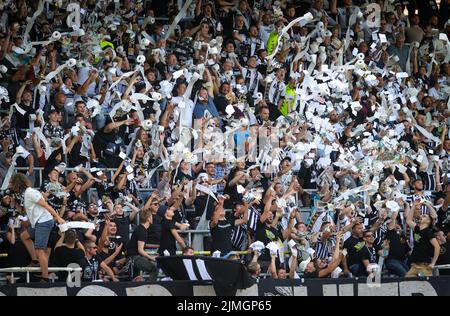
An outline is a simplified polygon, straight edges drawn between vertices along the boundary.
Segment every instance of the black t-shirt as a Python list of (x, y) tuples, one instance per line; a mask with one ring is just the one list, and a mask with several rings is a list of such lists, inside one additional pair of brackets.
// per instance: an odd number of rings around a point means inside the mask
[(7, 267), (22, 267), (26, 266), (31, 262), (31, 258), (25, 246), (22, 241), (18, 238), (17, 239), (14, 244), (15, 245), (10, 244), (8, 240), (7, 241), (5, 237), (5, 241), (6, 245), (5, 249), (8, 254), (7, 259), (6, 257)]
[(79, 165), (81, 165), (85, 166), (85, 165), (88, 160), (86, 157), (81, 155), (82, 143), (82, 141), (77, 141), (72, 148), (71, 152), (68, 155), (69, 168), (70, 167), (75, 167)]
[(120, 164), (122, 160), (118, 156), (120, 152), (120, 147), (121, 143), (119, 135), (116, 131), (112, 131), (106, 134), (105, 129), (108, 124), (112, 122), (108, 118), (106, 124), (103, 129), (97, 131), (93, 139), (93, 144), (96, 155), (101, 158), (103, 163), (104, 163), (110, 168), (117, 168)]
[(234, 218), (227, 218), (229, 219), (219, 220), (217, 225), (211, 229), (211, 235), (212, 239), (211, 252), (220, 251), (222, 255), (229, 253), (232, 249), (232, 241), (231, 239), (234, 226), (235, 220)]
[(307, 272), (303, 274), (303, 278), (319, 278), (319, 271), (315, 270), (317, 271), (311, 272)]
[[(443, 265), (450, 264), (450, 242), (449, 244), (448, 242), (442, 245), (441, 246), (440, 251), (440, 255), (436, 263), (436, 265)], [(446, 269), (442, 269), (438, 271), (440, 275), (450, 275), (450, 270)]]
[(175, 255), (176, 253), (176, 242), (175, 238), (172, 234), (171, 230), (176, 228), (174, 220), (169, 220), (165, 218), (162, 218), (161, 225), (161, 236), (159, 252), (160, 255), (163, 255), (164, 250), (168, 250), (171, 255)]
[(123, 251), (125, 250), (124, 247), (125, 245), (122, 237), (118, 235), (116, 236), (110, 236), (109, 239), (108, 253), (108, 257), (112, 255), (121, 244), (122, 246), (122, 250), (115, 258), (115, 260), (119, 260), (119, 259), (123, 258)]
[[(54, 260), (55, 264), (59, 267), (66, 267), (70, 264), (74, 263), (79, 264), (81, 260), (82, 260), (84, 256), (84, 252), (80, 249), (74, 248), (69, 248), (64, 245), (55, 249), (54, 254), (53, 252)], [(64, 282), (67, 278), (67, 272), (59, 272), (58, 277), (60, 282)]]
[(147, 234), (147, 230), (144, 226), (140, 224), (140, 225), (136, 227), (132, 235), (131, 239), (129, 243), (127, 254), (128, 257), (131, 257), (139, 255), (138, 246), (138, 242), (141, 241), (145, 243), (145, 241), (146, 243), (148, 238)]
[(80, 262), (80, 265), (83, 270), (82, 280), (86, 282), (90, 282), (94, 281), (99, 280), (99, 276), (100, 266), (103, 261), (99, 255), (95, 254), (90, 260), (86, 257), (82, 258)]
[(431, 263), (432, 258), (434, 253), (434, 248), (430, 242), (434, 237), (431, 229), (426, 229), (420, 230), (420, 226), (416, 226), (414, 230), (414, 248), (411, 257), (411, 262), (414, 263), (427, 263), (427, 264)]
[(387, 259), (394, 259), (398, 260), (403, 261), (406, 259), (407, 255), (410, 250), (410, 248), (406, 240), (402, 239), (400, 235), (395, 231), (397, 230), (388, 230), (386, 234), (386, 238), (389, 242), (389, 254)]
[(14, 113), (15, 117), (15, 127), (19, 129), (29, 129), (29, 119), (31, 114), (35, 114), (36, 112), (31, 105), (27, 106), (22, 104), (18, 106), (26, 112), (23, 115), (19, 112), (16, 109)]
[(129, 216), (126, 216), (122, 217), (116, 217), (114, 220), (117, 226), (117, 236), (120, 236), (122, 239), (125, 247), (128, 245), (130, 233), (130, 220)]
[(148, 236), (147, 243), (152, 244), (158, 245), (160, 244), (161, 236), (162, 224), (162, 220), (160, 216), (156, 214), (155, 213), (152, 217), (153, 221), (147, 231), (148, 232)]
[(347, 249), (347, 262), (349, 267), (353, 265), (361, 263), (360, 262), (360, 254), (359, 256), (360, 251), (364, 248), (365, 244), (365, 243), (362, 238), (355, 238), (352, 236), (346, 240), (344, 244), (344, 248)]
[[(259, 220), (258, 222), (255, 235), (255, 241), (260, 241), (264, 243), (266, 245), (272, 241), (276, 242), (279, 238), (282, 241), (284, 241), (281, 229), (278, 226), (277, 228), (269, 226), (265, 223), (261, 223)], [(269, 261), (270, 259), (270, 252), (268, 249), (264, 249), (261, 254), (260, 259), (262, 261)]]
[(364, 260), (368, 260), (371, 264), (377, 263), (378, 259), (378, 251), (381, 249), (375, 245), (371, 247), (365, 245), (361, 250), (359, 253), (361, 262)]
[(303, 164), (302, 165), (298, 174), (297, 177), (299, 181), (304, 189), (316, 189), (317, 185), (316, 185), (315, 181), (312, 181), (315, 176), (316, 176), (316, 172), (313, 165), (309, 167), (308, 167)]

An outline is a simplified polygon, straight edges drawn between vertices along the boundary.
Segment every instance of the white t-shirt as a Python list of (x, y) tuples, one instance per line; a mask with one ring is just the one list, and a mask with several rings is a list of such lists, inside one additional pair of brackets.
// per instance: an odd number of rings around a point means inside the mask
[(52, 220), (53, 216), (44, 208), (37, 204), (38, 201), (43, 198), (42, 194), (38, 191), (32, 188), (27, 188), (24, 195), (24, 207), (33, 229), (37, 223), (43, 223)]
[(171, 102), (177, 106), (176, 110), (180, 113), (181, 126), (189, 128), (192, 128), (193, 124), (193, 113), (195, 105), (194, 105), (193, 101), (187, 98), (184, 101), (184, 108), (180, 108), (179, 105), (183, 100), (183, 98), (181, 97), (174, 97)]

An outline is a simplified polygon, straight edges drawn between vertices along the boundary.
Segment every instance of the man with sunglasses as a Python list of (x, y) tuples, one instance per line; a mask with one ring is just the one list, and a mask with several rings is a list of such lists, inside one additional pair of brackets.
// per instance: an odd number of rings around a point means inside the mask
[(158, 249), (160, 247), (161, 233), (161, 226), (162, 218), (158, 214), (158, 209), (160, 205), (160, 202), (156, 196), (151, 196), (143, 209), (147, 209), (151, 211), (153, 221), (152, 222), (147, 230), (147, 234), (148, 238), (146, 244), (146, 248), (154, 249)]
[(85, 250), (85, 257), (81, 260), (80, 265), (83, 270), (82, 275), (82, 280), (85, 282), (92, 282), (102, 280), (100, 271), (103, 270), (108, 275), (109, 279), (115, 282), (119, 281), (116, 277), (113, 272), (110, 268), (101, 258), (97, 253), (97, 247), (95, 243), (91, 241), (89, 241), (84, 244)]
[(375, 265), (377, 264), (379, 256), (382, 255), (382, 249), (375, 245), (375, 237), (373, 231), (368, 230), (363, 233), (363, 239), (365, 243), (359, 254), (360, 258), (360, 275), (364, 275), (364, 271), (369, 275), (374, 272)]

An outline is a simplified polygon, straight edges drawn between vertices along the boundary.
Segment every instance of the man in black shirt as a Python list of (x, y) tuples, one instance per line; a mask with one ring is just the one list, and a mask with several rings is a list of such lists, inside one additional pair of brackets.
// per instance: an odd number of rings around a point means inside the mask
[[(435, 237), (439, 243), (440, 245), (440, 254), (438, 259), (436, 263), (438, 265), (446, 265), (450, 264), (450, 244), (447, 240), (445, 235), (443, 231), (438, 231), (440, 232), (435, 233)], [(441, 269), (443, 270), (439, 270), (439, 274), (442, 275), (450, 275), (450, 270), (446, 269)]]
[(406, 277), (428, 276), (432, 276), (432, 271), (438, 259), (440, 252), (440, 247), (438, 241), (434, 238), (432, 230), (433, 221), (429, 214), (425, 214), (421, 216), (419, 226), (413, 220), (413, 211), (408, 211), (406, 222), (414, 233), (414, 248), (411, 257), (411, 268), (406, 275)]
[(114, 221), (117, 226), (117, 235), (121, 237), (123, 241), (125, 247), (128, 245), (130, 232), (130, 224), (141, 210), (130, 203), (126, 202), (124, 204), (132, 209), (132, 212), (128, 216), (124, 214), (123, 204), (118, 203), (114, 206), (113, 213), (114, 217)]
[(156, 249), (160, 247), (161, 233), (162, 226), (161, 225), (162, 219), (157, 213), (160, 204), (157, 197), (150, 197), (148, 201), (144, 207), (144, 209), (149, 209), (152, 215), (152, 222), (148, 230), (148, 239), (146, 243), (146, 247), (152, 249)]
[(134, 269), (138, 271), (144, 271), (150, 274), (150, 281), (155, 282), (157, 278), (158, 274), (158, 270), (155, 262), (155, 258), (149, 255), (145, 250), (145, 245), (148, 238), (147, 231), (150, 226), (152, 222), (152, 214), (147, 210), (141, 212), (139, 220), (140, 220), (140, 225), (136, 227), (132, 235), (127, 252), (127, 256), (133, 260), (134, 264)]
[(346, 264), (348, 268), (351, 273), (357, 275), (360, 269), (360, 260), (359, 254), (362, 249), (365, 245), (363, 238), (363, 233), (364, 229), (363, 224), (357, 221), (353, 221), (352, 234), (344, 243), (344, 249), (347, 249)]
[(82, 280), (86, 282), (91, 282), (101, 280), (100, 271), (101, 269), (106, 272), (110, 279), (117, 283), (119, 281), (115, 276), (113, 272), (105, 262), (101, 258), (97, 253), (97, 247), (95, 243), (89, 240), (84, 246), (85, 250), (85, 257), (81, 259), (80, 264), (83, 271), (82, 274)]
[(158, 215), (162, 218), (161, 225), (161, 239), (159, 251), (160, 256), (163, 256), (165, 249), (172, 256), (176, 255), (176, 241), (180, 244), (181, 248), (185, 248), (186, 246), (185, 242), (180, 236), (177, 231), (176, 224), (173, 218), (174, 216), (175, 208), (174, 206), (170, 207), (166, 205), (161, 205), (158, 210)]
[(375, 245), (374, 242), (375, 240), (373, 231), (364, 231), (363, 237), (365, 244), (359, 253), (360, 259), (360, 269), (359, 273), (362, 275), (366, 274), (369, 275), (374, 272), (372, 267), (378, 262), (378, 258), (381, 253), (380, 248)]
[[(218, 205), (217, 205), (211, 221), (210, 226), (212, 241), (211, 252), (220, 251), (222, 256), (227, 254), (232, 251), (232, 235), (234, 227), (246, 224), (248, 220), (248, 216), (244, 216), (243, 218), (236, 218), (233, 216), (230, 218), (226, 218), (226, 213), (224, 209), (224, 200), (229, 196), (220, 196)], [(248, 205), (246, 205), (246, 210), (245, 214), (247, 214), (248, 209)]]
[[(74, 230), (69, 230), (66, 232), (61, 234), (61, 236), (56, 245), (53, 255), (54, 263), (59, 267), (66, 267), (74, 263), (78, 264), (84, 257), (84, 250), (81, 244), (78, 240), (77, 236), (77, 232)], [(67, 278), (67, 272), (58, 272), (58, 278), (60, 282), (65, 282)], [(65, 244), (62, 243), (65, 241)]]
[(409, 269), (408, 265), (406, 264), (407, 256), (411, 250), (406, 240), (406, 236), (403, 235), (401, 226), (397, 224), (397, 218), (398, 212), (394, 212), (391, 217), (391, 221), (388, 225), (388, 229), (385, 236), (385, 240), (388, 244), (388, 256), (386, 259), (385, 264), (389, 272), (398, 276), (399, 277), (404, 277)]
[(134, 119), (128, 119), (121, 121), (111, 122), (108, 115), (106, 126), (100, 130), (96, 132), (93, 141), (94, 149), (97, 157), (99, 157), (100, 161), (108, 167), (113, 168), (117, 168), (120, 164), (122, 160), (118, 156), (120, 152), (120, 147), (122, 140), (119, 136), (120, 128), (124, 126), (129, 126), (134, 123)]
[[(281, 210), (275, 203), (276, 192), (272, 189), (271, 189), (262, 215), (261, 215), (257, 225), (255, 236), (255, 241), (261, 241), (266, 245), (271, 242), (274, 242), (280, 244), (289, 237), (293, 226), (296, 212), (292, 212), (289, 219), (288, 228), (284, 230), (281, 228), (280, 221), (282, 215)], [(269, 266), (271, 259), (269, 250), (267, 248), (263, 250), (259, 259), (263, 272)], [(277, 214), (274, 217), (273, 211)]]

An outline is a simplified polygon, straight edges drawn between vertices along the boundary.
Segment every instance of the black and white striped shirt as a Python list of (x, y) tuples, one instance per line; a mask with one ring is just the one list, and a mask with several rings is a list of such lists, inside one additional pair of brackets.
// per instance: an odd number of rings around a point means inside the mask
[(233, 230), (231, 239), (233, 248), (235, 250), (241, 251), (245, 245), (245, 241), (247, 236), (247, 226), (248, 225), (244, 224), (243, 225), (235, 226)]
[(254, 207), (249, 208), (248, 217), (247, 229), (251, 231), (256, 232), (256, 229), (261, 215), (260, 211), (256, 208)]
[[(407, 196), (406, 201), (407, 202), (409, 203), (411, 208), (412, 208), (412, 203), (416, 200), (426, 199), (430, 204), (432, 201), (430, 196), (424, 196), (416, 194), (412, 194), (412, 195)], [(429, 212), (428, 208), (424, 205), (422, 203), (421, 208), (421, 215), (424, 215), (429, 213)]]
[(333, 251), (336, 244), (336, 236), (334, 235), (323, 241), (319, 238), (315, 245), (314, 244), (314, 249), (316, 253), (317, 258), (322, 259), (326, 259), (332, 256)]
[(274, 105), (278, 105), (278, 102), (285, 97), (286, 89), (286, 84), (283, 82), (276, 79), (271, 83), (269, 90), (268, 98), (270, 103)]
[(437, 177), (436, 172), (431, 173), (425, 172), (420, 172), (419, 174), (423, 182), (423, 189), (426, 191), (436, 191), (437, 189)]

